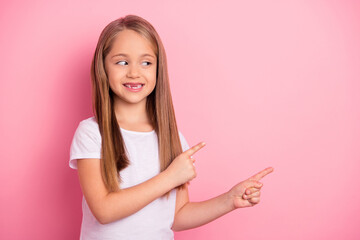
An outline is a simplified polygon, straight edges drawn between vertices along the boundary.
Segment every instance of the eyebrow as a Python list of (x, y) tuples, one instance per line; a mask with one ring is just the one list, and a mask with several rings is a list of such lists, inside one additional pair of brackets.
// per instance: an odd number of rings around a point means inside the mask
[[(120, 54), (113, 55), (111, 58), (122, 56), (128, 57), (128, 55), (123, 53), (118, 53)], [(144, 54), (143, 54), (139, 57), (145, 57), (146, 56), (150, 57), (155, 58), (153, 55), (146, 53)]]

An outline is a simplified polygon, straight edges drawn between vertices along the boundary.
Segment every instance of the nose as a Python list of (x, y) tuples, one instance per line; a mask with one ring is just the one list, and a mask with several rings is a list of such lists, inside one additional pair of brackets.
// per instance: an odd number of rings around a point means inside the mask
[(128, 69), (127, 76), (127, 77), (131, 78), (135, 78), (139, 77), (139, 73), (138, 69), (136, 65), (130, 65)]

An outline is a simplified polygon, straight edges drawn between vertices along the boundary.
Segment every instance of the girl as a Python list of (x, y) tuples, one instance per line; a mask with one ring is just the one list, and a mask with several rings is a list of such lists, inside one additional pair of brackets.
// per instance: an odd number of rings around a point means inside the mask
[(81, 121), (74, 135), (70, 151), (70, 167), (78, 170), (79, 180), (84, 197), (82, 203), (83, 216), (80, 239), (173, 239), (173, 232), (197, 227), (207, 223), (237, 208), (253, 206), (259, 202), (262, 184), (258, 181), (274, 169), (268, 168), (238, 184), (228, 191), (212, 199), (201, 202), (189, 202), (187, 185), (196, 175), (193, 155), (206, 145), (203, 141), (190, 148), (177, 126), (170, 91), (165, 50), (159, 36), (151, 24), (144, 19), (134, 15), (127, 15), (108, 24), (102, 32), (97, 45), (91, 67), (94, 116)]

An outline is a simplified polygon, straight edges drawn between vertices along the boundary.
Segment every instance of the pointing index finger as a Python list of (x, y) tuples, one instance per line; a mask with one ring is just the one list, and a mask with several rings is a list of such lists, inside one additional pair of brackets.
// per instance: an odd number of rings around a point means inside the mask
[(264, 177), (265, 176), (272, 172), (273, 172), (274, 169), (271, 167), (269, 167), (252, 176), (250, 179), (253, 179), (258, 181)]
[(186, 154), (190, 156), (191, 156), (201, 149), (203, 147), (206, 145), (205, 142), (201, 142), (196, 145), (192, 147), (185, 151)]

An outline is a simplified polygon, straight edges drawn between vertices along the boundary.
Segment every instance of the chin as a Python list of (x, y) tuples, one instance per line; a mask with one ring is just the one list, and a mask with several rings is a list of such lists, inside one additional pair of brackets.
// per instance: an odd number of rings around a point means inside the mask
[(130, 104), (136, 104), (140, 103), (147, 100), (145, 99), (147, 98), (138, 99), (140, 98), (128, 98), (124, 100), (126, 101), (126, 102)]

